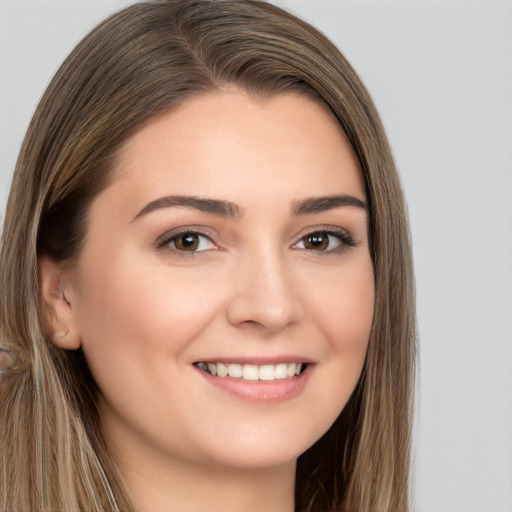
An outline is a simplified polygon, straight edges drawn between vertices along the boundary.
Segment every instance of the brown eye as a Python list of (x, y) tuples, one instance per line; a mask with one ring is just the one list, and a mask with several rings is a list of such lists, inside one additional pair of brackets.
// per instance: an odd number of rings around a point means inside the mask
[(307, 236), (303, 239), (304, 247), (306, 249), (320, 251), (325, 251), (329, 246), (330, 241), (329, 239), (329, 235), (325, 233), (314, 233)]
[(178, 253), (197, 253), (210, 250), (214, 250), (216, 247), (213, 241), (208, 236), (198, 232), (190, 231), (183, 231), (175, 234), (163, 235), (157, 242), (157, 247), (162, 248), (167, 247)]
[(190, 251), (188, 252), (196, 251), (199, 246), (200, 240), (200, 236), (195, 233), (182, 233), (174, 238), (173, 241), (174, 246), (177, 250), (184, 251)]
[(333, 231), (317, 231), (311, 232), (302, 238), (294, 246), (295, 249), (307, 250), (311, 251), (327, 253), (332, 253), (343, 250), (346, 247), (353, 247), (355, 244), (351, 236), (346, 231), (342, 230), (337, 231), (331, 230)]

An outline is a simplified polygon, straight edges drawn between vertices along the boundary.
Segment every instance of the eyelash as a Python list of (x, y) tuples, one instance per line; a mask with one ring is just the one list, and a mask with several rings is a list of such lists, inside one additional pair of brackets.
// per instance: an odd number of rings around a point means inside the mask
[[(307, 233), (300, 238), (298, 242), (294, 243), (292, 247), (297, 249), (297, 245), (314, 236), (315, 235), (320, 236), (335, 237), (341, 244), (333, 249), (299, 249), (316, 253), (331, 254), (340, 252), (349, 247), (355, 247), (356, 243), (350, 234), (345, 229), (335, 229), (331, 227), (323, 229), (320, 227)], [(173, 244), (172, 250), (181, 256), (186, 257), (199, 253), (208, 251), (208, 249), (196, 250), (188, 251), (176, 248), (176, 240), (185, 235), (197, 236), (206, 239), (215, 246), (211, 236), (199, 230), (191, 228), (164, 234), (156, 240), (155, 245), (157, 249), (168, 247)]]
[(198, 251), (189, 251), (183, 250), (176, 248), (175, 244), (177, 239), (186, 235), (198, 236), (202, 238), (207, 239), (209, 243), (215, 245), (210, 236), (207, 234), (195, 228), (190, 228), (171, 232), (163, 235), (155, 241), (155, 245), (157, 249), (168, 247), (172, 244), (174, 244), (174, 247), (170, 247), (172, 250), (182, 256), (186, 257), (200, 252), (204, 252), (204, 250)]
[[(298, 242), (294, 244), (294, 248), (300, 243), (305, 241), (307, 238), (311, 238), (316, 235), (331, 237), (335, 237), (339, 241), (340, 245), (332, 249), (328, 249), (324, 250), (320, 249), (308, 249), (311, 251), (316, 253), (331, 254), (337, 253), (342, 251), (348, 247), (355, 247), (356, 243), (350, 234), (345, 229), (336, 229), (331, 227), (323, 229), (320, 227), (303, 235)], [(304, 248), (303, 250), (308, 250)]]

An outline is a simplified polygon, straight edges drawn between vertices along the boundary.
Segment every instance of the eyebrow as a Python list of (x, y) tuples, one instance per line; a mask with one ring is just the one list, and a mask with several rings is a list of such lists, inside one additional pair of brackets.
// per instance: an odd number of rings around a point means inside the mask
[(229, 201), (206, 198), (202, 198), (194, 196), (189, 196), (174, 195), (170, 196), (165, 196), (148, 203), (136, 216), (133, 221), (149, 213), (162, 208), (175, 207), (186, 207), (224, 217), (237, 219), (241, 218), (243, 213), (241, 208), (234, 203)]
[(333, 195), (329, 196), (325, 196), (314, 198), (309, 198), (294, 202), (292, 210), (294, 215), (302, 215), (319, 213), (340, 207), (349, 206), (353, 206), (362, 209), (367, 210), (367, 206), (364, 201), (355, 197), (347, 195)]
[[(133, 221), (158, 209), (173, 207), (185, 207), (227, 218), (240, 219), (243, 215), (243, 209), (234, 203), (229, 201), (193, 196), (172, 195), (159, 198), (147, 204), (135, 217)], [(355, 197), (346, 195), (332, 195), (293, 201), (292, 210), (293, 215), (303, 215), (319, 213), (340, 207), (351, 206), (366, 210), (367, 206), (364, 201)]]

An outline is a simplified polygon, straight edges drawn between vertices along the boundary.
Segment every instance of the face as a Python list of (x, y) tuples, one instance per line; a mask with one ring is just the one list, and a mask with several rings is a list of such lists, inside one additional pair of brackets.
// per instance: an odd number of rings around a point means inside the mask
[(240, 90), (202, 95), (146, 126), (128, 141), (119, 159), (113, 183), (95, 198), (90, 210), (88, 232), (80, 258), (70, 273), (67, 297), (83, 351), (101, 392), (100, 405), (103, 432), (111, 451), (209, 464), (246, 468), (290, 463), (323, 435), (343, 409), (360, 376), (373, 315), (374, 279), (368, 244), (365, 193), (357, 160), (336, 120), (324, 105), (298, 94), (283, 94), (258, 102)]

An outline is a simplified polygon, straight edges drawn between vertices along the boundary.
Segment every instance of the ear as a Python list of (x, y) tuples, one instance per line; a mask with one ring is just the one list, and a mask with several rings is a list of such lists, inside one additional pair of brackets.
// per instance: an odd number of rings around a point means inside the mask
[(71, 270), (60, 263), (55, 261), (47, 255), (39, 255), (38, 263), (41, 299), (46, 332), (55, 346), (68, 350), (75, 350), (80, 348), (80, 337), (73, 306), (73, 291), (70, 279)]

